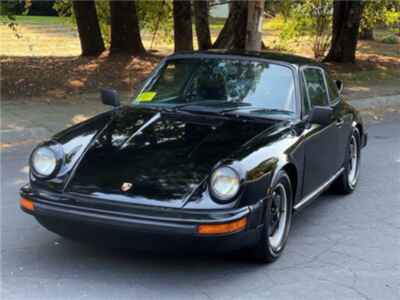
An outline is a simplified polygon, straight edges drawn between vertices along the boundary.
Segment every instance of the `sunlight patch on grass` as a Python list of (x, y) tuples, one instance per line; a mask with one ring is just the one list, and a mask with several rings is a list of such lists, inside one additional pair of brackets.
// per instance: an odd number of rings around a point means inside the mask
[(9, 56), (77, 56), (81, 54), (80, 44), (77, 32), (71, 28), (63, 25), (57, 26), (55, 29), (54, 25), (31, 25), (17, 24), (17, 30), (19, 37), (5, 25), (1, 23), (0, 28), (0, 55)]
[(69, 22), (69, 18), (65, 17), (49, 16), (15, 16), (17, 24), (29, 24), (50, 25), (61, 25), (66, 24)]

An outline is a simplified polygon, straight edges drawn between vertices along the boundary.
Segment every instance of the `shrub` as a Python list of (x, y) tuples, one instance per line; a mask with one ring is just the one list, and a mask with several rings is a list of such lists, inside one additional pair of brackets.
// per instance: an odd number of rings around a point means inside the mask
[(399, 38), (397, 37), (393, 34), (389, 35), (382, 39), (382, 43), (389, 44), (398, 44), (399, 42)]
[(310, 36), (312, 39), (312, 49), (314, 53), (314, 57), (317, 59), (321, 59), (325, 54), (329, 47), (331, 38), (332, 8), (333, 1), (329, 0), (310, 0), (298, 4), (294, 7), (291, 18), (285, 23), (282, 31), (280, 37), (283, 43), (288, 42), (288, 40), (297, 40), (301, 38), (304, 43), (304, 36)]

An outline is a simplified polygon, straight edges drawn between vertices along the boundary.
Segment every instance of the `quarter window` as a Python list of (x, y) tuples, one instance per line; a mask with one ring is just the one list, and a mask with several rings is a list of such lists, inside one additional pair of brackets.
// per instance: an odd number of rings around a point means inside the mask
[(330, 102), (331, 104), (335, 102), (339, 96), (338, 90), (336, 84), (326, 72), (325, 72), (328, 88), (329, 98), (330, 96)]
[(311, 106), (325, 106), (328, 104), (327, 97), (327, 92), (324, 79), (323, 74), (321, 70), (316, 68), (306, 68), (303, 72), (307, 91)]

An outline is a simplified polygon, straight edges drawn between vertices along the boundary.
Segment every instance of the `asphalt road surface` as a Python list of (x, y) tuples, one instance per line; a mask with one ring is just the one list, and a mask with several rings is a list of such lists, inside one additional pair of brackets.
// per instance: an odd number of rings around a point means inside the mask
[(32, 217), (21, 212), (18, 206), (18, 188), (26, 182), (27, 158), (32, 145), (22, 145), (7, 149), (1, 156), (2, 179), (1, 202), (1, 290), (3, 299), (224, 299), (337, 299), (341, 300), (352, 299), (400, 299), (400, 120), (394, 120), (369, 126), (369, 144), (363, 153), (361, 176), (357, 191), (350, 196), (342, 197), (326, 194), (295, 218), (287, 247), (282, 257), (272, 265), (257, 265), (237, 255), (204, 256), (170, 255), (142, 253), (124, 250), (109, 250), (68, 241), (40, 227)]

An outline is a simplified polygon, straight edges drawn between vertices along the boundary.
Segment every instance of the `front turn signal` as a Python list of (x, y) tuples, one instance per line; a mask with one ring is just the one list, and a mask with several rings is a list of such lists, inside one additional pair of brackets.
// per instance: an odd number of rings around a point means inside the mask
[(233, 233), (241, 231), (245, 229), (247, 224), (247, 218), (245, 217), (238, 220), (231, 222), (227, 223), (215, 224), (203, 224), (198, 226), (197, 228), (197, 232), (202, 235), (207, 235), (222, 234)]
[(33, 201), (30, 200), (25, 198), (21, 198), (20, 201), (20, 205), (21, 207), (27, 209), (25, 210), (33, 211), (34, 209), (34, 205)]

